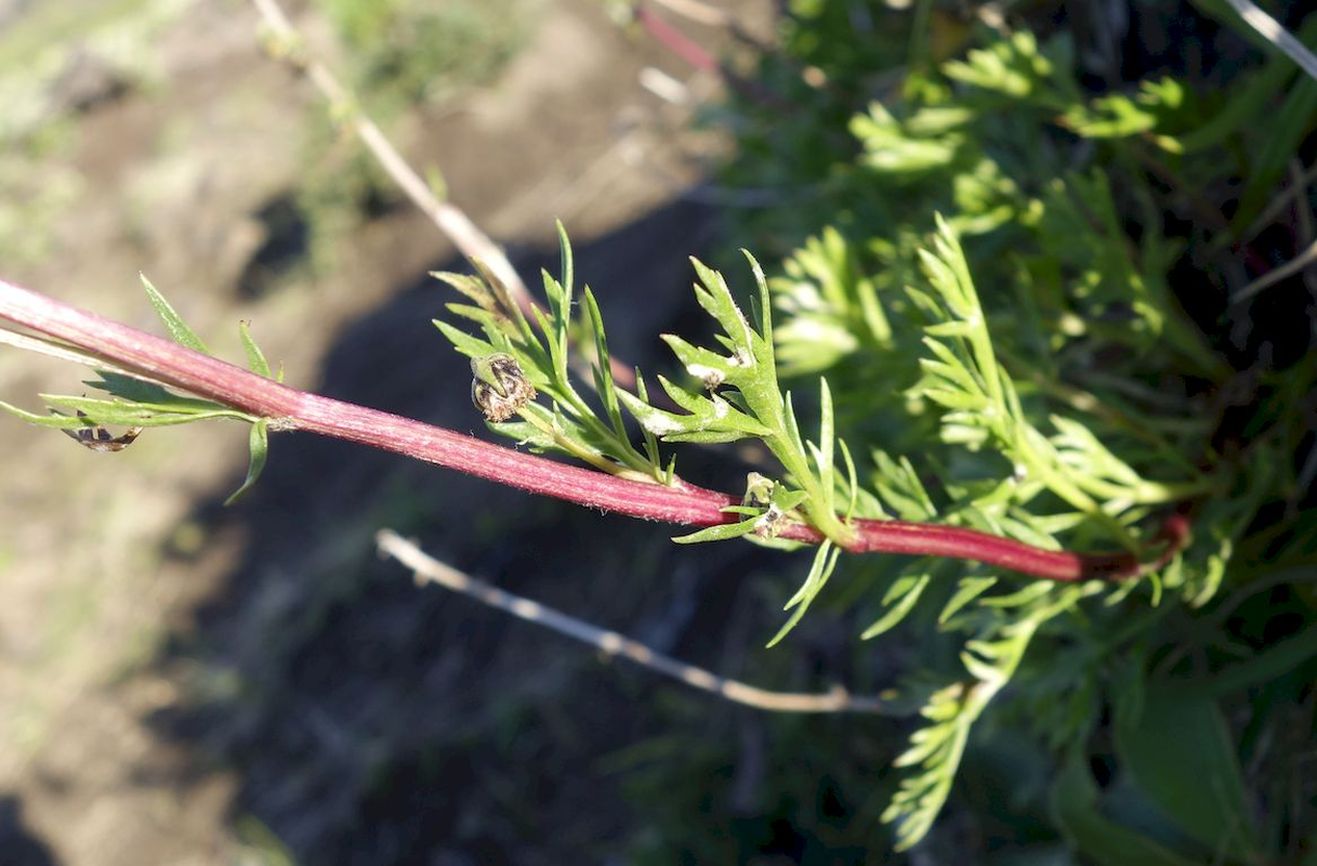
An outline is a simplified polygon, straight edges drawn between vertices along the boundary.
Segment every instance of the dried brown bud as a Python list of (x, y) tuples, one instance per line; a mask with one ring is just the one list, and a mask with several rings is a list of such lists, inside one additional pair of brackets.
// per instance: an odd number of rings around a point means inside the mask
[(470, 360), (473, 377), (471, 389), (472, 401), (488, 421), (495, 423), (504, 422), (516, 415), (519, 410), (536, 397), (536, 392), (517, 362), (513, 357), (503, 352)]
[[(75, 430), (63, 430), (64, 433), (90, 450), (101, 452), (115, 452), (120, 451), (132, 444), (142, 431), (142, 427), (132, 426), (123, 434), (119, 436), (114, 436), (105, 428), (99, 425), (90, 424)], [(85, 418), (87, 414), (79, 410), (76, 415), (81, 418)]]

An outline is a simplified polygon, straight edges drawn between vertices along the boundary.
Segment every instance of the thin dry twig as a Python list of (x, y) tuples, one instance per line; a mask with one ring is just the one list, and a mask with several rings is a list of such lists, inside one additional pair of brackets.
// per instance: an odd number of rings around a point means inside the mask
[(1254, 237), (1275, 220), (1291, 205), (1295, 206), (1301, 222), (1309, 216), (1305, 204), (1308, 187), (1317, 177), (1317, 165), (1305, 170), (1297, 161), (1291, 161), (1290, 169), (1291, 185), (1274, 198), (1242, 233), (1235, 240), (1241, 243)]
[(503, 251), (455, 205), (439, 199), (420, 175), (413, 170), (376, 124), (357, 107), (350, 93), (334, 76), (324, 64), (306, 55), (301, 38), (276, 0), (251, 0), (276, 41), (271, 52), (307, 76), (334, 109), (346, 110), (348, 124), (389, 176), (418, 208), (426, 214), (467, 259), (484, 263), (509, 289), (527, 313), (532, 305), (530, 293)]
[(432, 583), (473, 598), (487, 605), (594, 647), (611, 657), (624, 658), (649, 669), (735, 703), (772, 712), (811, 713), (841, 713), (846, 712), (888, 715), (898, 714), (889, 702), (877, 697), (853, 696), (840, 685), (825, 693), (796, 693), (767, 690), (721, 676), (671, 658), (619, 633), (603, 629), (526, 598), (508, 592), (458, 570), (428, 555), (415, 544), (389, 529), (382, 529), (375, 536), (380, 554), (390, 556), (412, 570), (417, 584)]
[(1311, 265), (1317, 264), (1317, 242), (1314, 242), (1288, 262), (1267, 272), (1247, 285), (1231, 296), (1231, 303), (1239, 303), (1248, 299), (1274, 284), (1292, 275), (1300, 272)]
[(1306, 195), (1309, 184), (1317, 178), (1317, 165), (1306, 171), (1298, 158), (1289, 162), (1289, 171), (1291, 179), (1291, 187), (1295, 196), (1295, 209), (1299, 233), (1299, 237), (1305, 242), (1311, 242), (1314, 238), (1313, 212), (1307, 201)]
[(1309, 76), (1317, 81), (1317, 57), (1292, 34), (1283, 27), (1271, 16), (1249, 0), (1227, 0), (1228, 4), (1237, 12), (1246, 23), (1299, 66)]
[[(1308, 203), (1306, 195), (1308, 185), (1317, 175), (1317, 167), (1310, 173), (1305, 172), (1299, 160), (1292, 160), (1290, 164), (1291, 184), (1298, 192), (1295, 203), (1298, 236), (1300, 243), (1311, 244), (1317, 241), (1313, 218), (1314, 214)], [(1317, 273), (1312, 269), (1305, 269), (1303, 279), (1315, 304), (1317, 304)], [(1313, 334), (1317, 337), (1317, 317), (1310, 323)]]
[[(287, 62), (308, 77), (333, 107), (351, 107), (349, 123), (385, 172), (471, 263), (480, 262), (507, 288), (518, 305), (528, 316), (537, 307), (532, 295), (502, 249), (495, 243), (457, 207), (436, 197), (431, 188), (407, 162), (375, 123), (357, 107), (350, 93), (342, 86), (325, 65), (305, 55), (300, 37), (276, 0), (252, 0), (278, 43), (272, 46), (271, 53)], [(614, 380), (624, 388), (635, 387), (634, 369), (615, 357), (609, 360)], [(587, 368), (581, 371), (585, 382), (593, 382)]]
[(725, 26), (731, 24), (733, 20), (731, 14), (726, 10), (717, 8), (698, 0), (652, 0), (655, 4), (666, 8), (675, 13), (692, 21), (709, 26)]

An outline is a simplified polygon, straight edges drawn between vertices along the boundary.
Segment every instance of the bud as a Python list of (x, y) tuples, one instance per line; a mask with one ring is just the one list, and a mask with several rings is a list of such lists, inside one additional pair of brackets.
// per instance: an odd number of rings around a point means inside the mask
[(536, 397), (536, 392), (513, 356), (503, 353), (497, 353), (472, 359), (470, 363), (473, 376), (471, 394), (473, 403), (490, 423), (505, 422)]

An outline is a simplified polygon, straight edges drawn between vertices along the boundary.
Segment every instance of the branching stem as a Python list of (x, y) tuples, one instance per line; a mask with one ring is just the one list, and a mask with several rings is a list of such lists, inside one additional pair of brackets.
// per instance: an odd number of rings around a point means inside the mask
[[(376, 447), (531, 492), (640, 518), (692, 526), (714, 526), (738, 521), (742, 516), (722, 510), (741, 498), (675, 480), (671, 485), (644, 483), (554, 461), (483, 441), (471, 436), (369, 408), (294, 389), (202, 353), (0, 280), (0, 320), (25, 327), (102, 361), (252, 415), (270, 419), (271, 430), (303, 430)], [(1188, 541), (1189, 520), (1178, 513), (1167, 520), (1157, 540), (1164, 546), (1153, 562), (1144, 563), (1131, 553), (1080, 553), (1048, 550), (973, 530), (943, 525), (879, 520), (853, 520), (854, 540), (844, 546), (852, 553), (883, 552), (973, 560), (1053, 581), (1133, 578), (1165, 563)], [(782, 525), (777, 537), (820, 543), (824, 536), (810, 525)]]

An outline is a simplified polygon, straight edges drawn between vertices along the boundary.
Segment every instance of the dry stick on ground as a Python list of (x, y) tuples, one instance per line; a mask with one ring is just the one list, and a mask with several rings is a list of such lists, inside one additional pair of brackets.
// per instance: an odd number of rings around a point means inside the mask
[(1294, 207), (1301, 221), (1307, 218), (1308, 211), (1306, 205), (1307, 194), (1309, 185), (1317, 180), (1317, 166), (1305, 170), (1298, 160), (1292, 160), (1290, 164), (1290, 186), (1278, 193), (1253, 221), (1235, 240), (1241, 242), (1252, 239), (1284, 213), (1287, 208)]
[(502, 590), (485, 581), (470, 576), (428, 555), (415, 544), (387, 528), (376, 533), (377, 547), (381, 554), (390, 556), (412, 570), (418, 585), (429, 582), (470, 597), (490, 606), (597, 648), (610, 656), (624, 658), (693, 687), (750, 707), (774, 712), (900, 714), (881, 698), (854, 696), (840, 686), (819, 694), (781, 692), (763, 689), (720, 676), (661, 654), (638, 642), (616, 632), (602, 629), (531, 600)]
[[(297, 390), (202, 353), (0, 280), (0, 320), (24, 327), (135, 374), (139, 374), (248, 414), (268, 419), (270, 430), (303, 430), (383, 449), (534, 493), (646, 519), (703, 527), (739, 522), (743, 516), (723, 510), (741, 498), (676, 480), (670, 485), (639, 482), (521, 452), (404, 417)], [(856, 519), (851, 524), (855, 538), (844, 548), (853, 553), (885, 552), (971, 560), (1054, 581), (1133, 578), (1164, 565), (1187, 543), (1189, 518), (1179, 511), (1167, 518), (1155, 539), (1163, 544), (1161, 553), (1145, 564), (1129, 552), (1083, 553), (1045, 549), (961, 527), (890, 520)], [(816, 544), (825, 540), (818, 530), (804, 523), (785, 523), (777, 537)]]
[[(529, 316), (536, 305), (527, 287), (501, 248), (496, 244), (455, 205), (439, 199), (424, 180), (406, 161), (374, 122), (359, 109), (349, 92), (324, 64), (308, 56), (300, 36), (276, 0), (252, 0), (275, 40), (270, 47), (272, 54), (284, 60), (309, 78), (334, 109), (344, 111), (353, 130), (385, 172), (458, 249), (468, 261), (482, 264), (507, 287), (519, 307)], [(635, 386), (634, 369), (613, 357), (610, 368), (614, 379), (625, 387)], [(584, 381), (593, 381), (587, 374)]]
[(1317, 81), (1317, 57), (1296, 37), (1284, 28), (1273, 18), (1250, 0), (1225, 0), (1237, 12), (1246, 23), (1299, 66), (1308, 75)]
[(730, 12), (709, 5), (699, 0), (652, 0), (655, 4), (666, 8), (675, 13), (695, 22), (709, 26), (726, 26), (732, 24), (733, 19)]
[(1278, 282), (1302, 271), (1309, 266), (1317, 265), (1317, 242), (1314, 242), (1288, 262), (1267, 272), (1250, 283), (1231, 296), (1231, 303), (1239, 303), (1250, 298)]
[(474, 224), (461, 209), (437, 197), (426, 182), (412, 169), (376, 124), (356, 106), (348, 90), (342, 86), (325, 65), (306, 55), (299, 35), (276, 0), (252, 0), (274, 39), (270, 51), (307, 76), (335, 110), (345, 111), (349, 125), (385, 171), (421, 211), (425, 213), (467, 259), (484, 263), (509, 289), (518, 303), (528, 314), (532, 305), (530, 293), (501, 248)]

